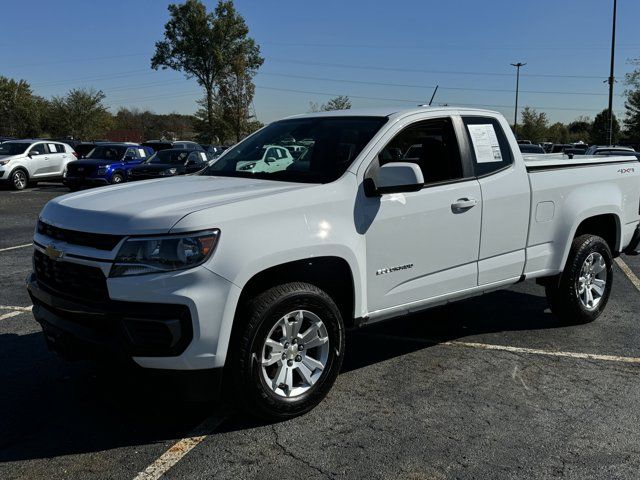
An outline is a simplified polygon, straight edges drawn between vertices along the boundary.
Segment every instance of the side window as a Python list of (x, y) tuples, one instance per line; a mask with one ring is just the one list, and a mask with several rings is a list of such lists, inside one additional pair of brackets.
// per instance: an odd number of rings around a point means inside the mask
[(127, 157), (135, 158), (139, 158), (139, 156), (136, 148), (128, 148), (126, 151), (124, 156)]
[(194, 151), (190, 153), (187, 160), (195, 164), (199, 164), (202, 163), (201, 160), (201, 158), (198, 151)]
[(380, 166), (392, 162), (408, 162), (417, 164), (422, 171), (426, 185), (430, 184), (457, 180), (465, 177), (459, 148), (453, 124), (450, 118), (442, 118), (418, 122), (406, 128), (394, 137), (379, 154), (378, 158)]
[(482, 176), (491, 174), (512, 165), (513, 161), (513, 156), (506, 136), (498, 120), (494, 118), (482, 117), (463, 117), (464, 126), (467, 133), (476, 176)]
[(33, 145), (30, 150), (30, 152), (36, 152), (41, 155), (48, 153), (48, 151), (45, 144), (43, 143), (40, 143)]

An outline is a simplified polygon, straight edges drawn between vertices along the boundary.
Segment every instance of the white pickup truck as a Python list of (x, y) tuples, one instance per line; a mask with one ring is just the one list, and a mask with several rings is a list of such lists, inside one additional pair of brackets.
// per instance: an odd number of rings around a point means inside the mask
[[(572, 160), (523, 159), (507, 122), (497, 113), (479, 110), (423, 107), (411, 109), (354, 110), (303, 115), (272, 123), (225, 152), (203, 175), (123, 184), (58, 197), (43, 207), (34, 238), (34, 270), (27, 281), (36, 316), (52, 349), (67, 355), (97, 355), (124, 359), (143, 368), (198, 372), (201, 384), (219, 387), (251, 414), (284, 419), (308, 411), (321, 401), (337, 377), (345, 351), (345, 329), (396, 317), (535, 278), (545, 286), (550, 305), (559, 322), (588, 322), (604, 310), (612, 287), (613, 256), (636, 249), (640, 238), (640, 164), (633, 157), (583, 157)], [(264, 157), (264, 147), (280, 145), (302, 153), (279, 169), (246, 170), (241, 167)]]

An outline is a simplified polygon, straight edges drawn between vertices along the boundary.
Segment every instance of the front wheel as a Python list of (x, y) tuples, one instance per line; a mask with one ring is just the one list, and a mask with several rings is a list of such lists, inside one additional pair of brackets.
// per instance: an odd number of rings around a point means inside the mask
[(14, 190), (22, 190), (26, 188), (28, 184), (28, 178), (27, 174), (24, 170), (20, 169), (16, 169), (11, 173), (10, 182), (11, 185)]
[(613, 275), (613, 258), (607, 243), (600, 237), (593, 235), (582, 235), (573, 241), (565, 269), (557, 283), (546, 285), (546, 295), (553, 314), (566, 324), (588, 323), (596, 319), (603, 311), (608, 301), (611, 291)]
[(271, 288), (248, 302), (236, 320), (244, 323), (236, 336), (230, 359), (229, 378), (234, 398), (249, 413), (265, 419), (280, 420), (300, 415), (314, 408), (326, 395), (332, 386), (339, 372), (343, 360), (345, 342), (343, 321), (339, 309), (331, 298), (323, 291), (312, 285), (304, 283), (290, 283)]
[(122, 174), (118, 173), (114, 173), (112, 177), (111, 182), (113, 184), (118, 184), (123, 182), (124, 181), (124, 177)]

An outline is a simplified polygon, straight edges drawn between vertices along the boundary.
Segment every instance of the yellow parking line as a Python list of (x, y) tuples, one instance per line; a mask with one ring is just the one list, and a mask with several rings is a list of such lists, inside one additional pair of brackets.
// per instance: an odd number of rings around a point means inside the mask
[(625, 262), (618, 256), (615, 261), (636, 288), (640, 291), (640, 280)]
[(201, 424), (192, 431), (190, 436), (181, 439), (173, 445), (156, 460), (143, 471), (138, 473), (133, 480), (157, 480), (176, 464), (194, 448), (207, 438), (224, 420), (224, 416), (213, 416)]
[(29, 244), (26, 244), (15, 246), (3, 248), (0, 248), (0, 252), (8, 251), (17, 249), (24, 248), (32, 246), (32, 243), (27, 243)]
[(10, 306), (0, 305), (0, 310), (5, 310), (24, 311), (32, 311), (32, 306), (27, 307), (19, 306)]
[(18, 311), (13, 311), (8, 313), (0, 315), (0, 320), (1, 320), (7, 319), (21, 314), (24, 312)]

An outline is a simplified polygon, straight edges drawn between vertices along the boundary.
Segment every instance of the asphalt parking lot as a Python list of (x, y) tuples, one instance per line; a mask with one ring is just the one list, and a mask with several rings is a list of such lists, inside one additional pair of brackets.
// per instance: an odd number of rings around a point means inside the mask
[(640, 383), (637, 376), (640, 371), (640, 289), (632, 283), (633, 275), (640, 276), (640, 257), (622, 257), (629, 276), (617, 265), (612, 297), (604, 315), (590, 325), (559, 327), (547, 309), (542, 289), (529, 281), (506, 290), (349, 333), (344, 368), (328, 398), (310, 414), (287, 422), (266, 425), (253, 423), (219, 404), (186, 404), (172, 395), (171, 386), (149, 379), (123, 377), (107, 368), (96, 369), (85, 363), (68, 363), (48, 352), (38, 326), (28, 309), (30, 303), (23, 284), (31, 263), (30, 240), (37, 214), (47, 200), (66, 192), (61, 186), (43, 185), (19, 193), (0, 189), (0, 425), (0, 479), (116, 478), (123, 479), (178, 478), (388, 478), (428, 479), (461, 478), (637, 478), (640, 467)]

